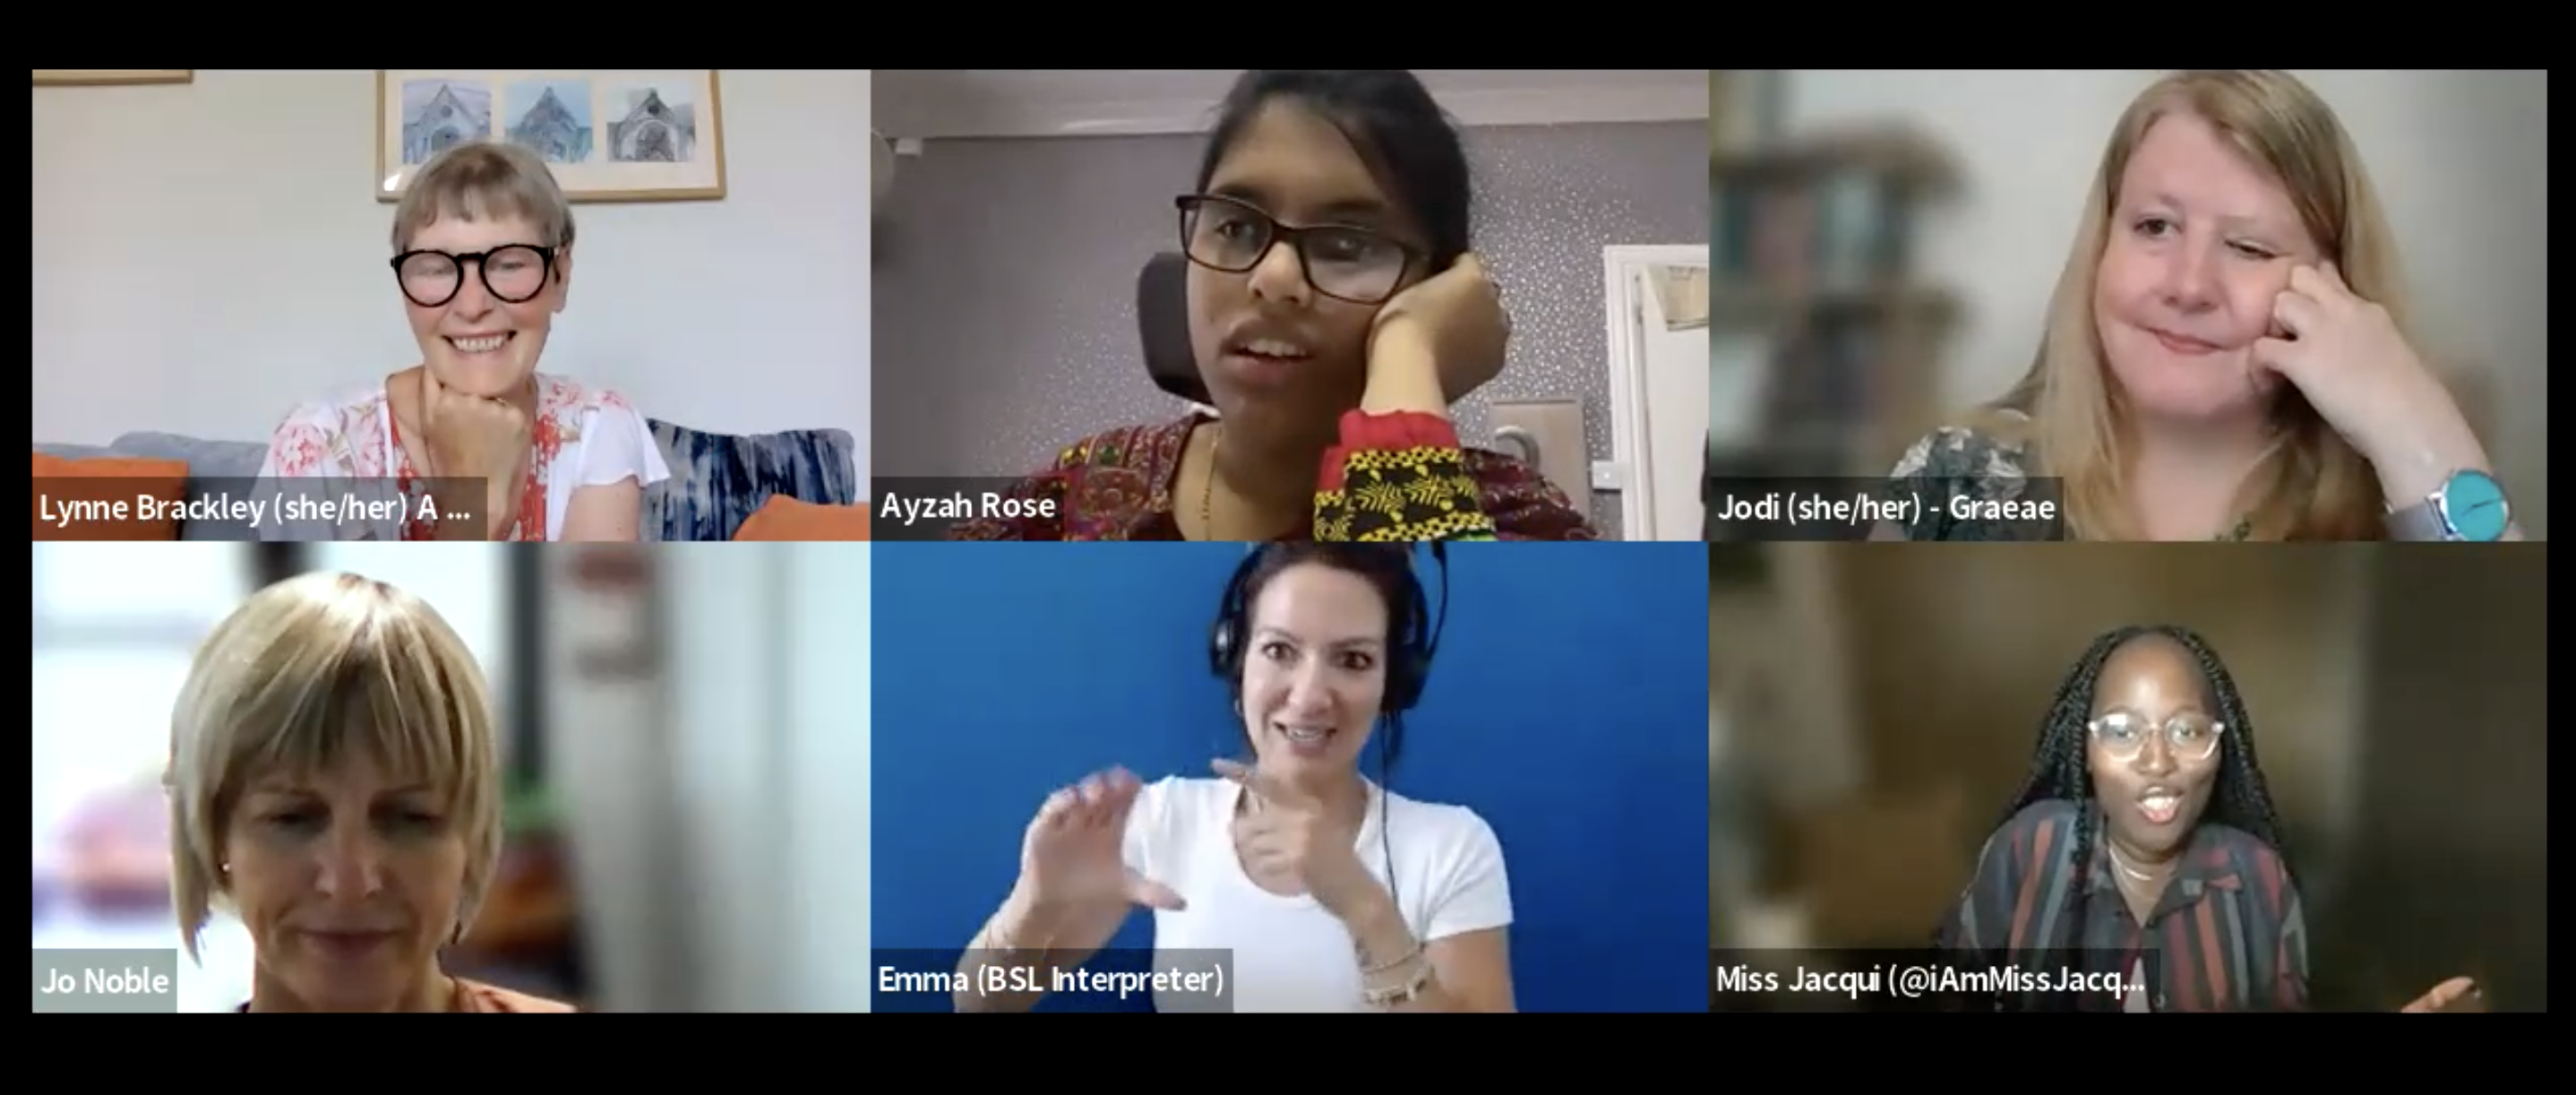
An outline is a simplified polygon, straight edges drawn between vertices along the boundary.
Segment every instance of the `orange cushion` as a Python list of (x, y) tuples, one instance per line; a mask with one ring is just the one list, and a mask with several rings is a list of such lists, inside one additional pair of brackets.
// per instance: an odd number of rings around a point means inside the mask
[(824, 542), (869, 541), (871, 512), (864, 506), (845, 506), (812, 504), (784, 495), (772, 495), (759, 510), (743, 522), (733, 538), (735, 542)]
[(67, 458), (33, 453), (33, 491), (36, 501), (32, 539), (39, 541), (174, 541), (179, 539), (180, 521), (175, 512), (149, 513), (157, 508), (168, 512), (187, 496), (188, 467), (184, 461), (118, 457)]

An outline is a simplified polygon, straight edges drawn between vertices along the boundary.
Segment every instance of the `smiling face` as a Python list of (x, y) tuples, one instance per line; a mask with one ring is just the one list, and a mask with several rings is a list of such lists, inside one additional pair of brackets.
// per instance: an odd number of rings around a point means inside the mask
[(437, 950), (478, 908), (501, 845), (497, 740), (489, 689), (472, 652), (428, 604), (390, 585), (350, 573), (314, 572), (269, 585), (228, 616), (202, 644), (171, 712), (172, 904), (190, 952), (218, 905), (233, 908), (257, 947), (253, 1011), (387, 1011), (437, 1007)]
[[(426, 364), (441, 385), (475, 396), (499, 399), (519, 390), (535, 371), (555, 316), (567, 303), (572, 249), (554, 248), (525, 217), (466, 218), (441, 215), (414, 233), (406, 250), (440, 252), (445, 256), (485, 254), (508, 249), (481, 262), (457, 262), (439, 255), (413, 256), (398, 273), (408, 320)], [(442, 304), (424, 307), (419, 300), (436, 300), (452, 291), (454, 295)], [(552, 248), (551, 271), (541, 252)]]
[[(1202, 378), (1226, 420), (1266, 431), (1312, 432), (1330, 428), (1339, 412), (1357, 404), (1364, 384), (1367, 335), (1379, 305), (1353, 303), (1316, 292), (1294, 246), (1274, 245), (1249, 272), (1230, 274), (1193, 262), (1187, 281), (1191, 337)], [(1420, 229), (1376, 180), (1349, 137), (1327, 120), (1288, 97), (1274, 97), (1237, 131), (1204, 188), (1207, 193), (1233, 198), (1292, 228), (1338, 226), (1366, 229), (1407, 247), (1422, 248)], [(1422, 270), (1405, 272), (1398, 287), (1420, 280)], [(1346, 262), (1365, 261), (1355, 253), (1336, 252)]]
[(2295, 265), (2319, 262), (2320, 250), (2287, 191), (2276, 178), (2249, 161), (2211, 123), (2192, 113), (2173, 110), (2149, 126), (2116, 181), (2116, 196), (2095, 282), (2094, 317), (2110, 372), (2134, 409), (2151, 415), (2192, 420), (2220, 419), (2264, 410), (2278, 382), (2254, 367), (2250, 348), (2274, 330), (2273, 305)]
[(384, 1011), (415, 995), (434, 973), (436, 952), (455, 930), (468, 860), (468, 843), (450, 810), (451, 798), (368, 757), (351, 757), (312, 773), (277, 772), (250, 782), (233, 811), (224, 841), (229, 895), (256, 943), (260, 978), (309, 1010)]
[(1260, 768), (1309, 785), (1353, 772), (1375, 726), (1385, 692), (1389, 614), (1386, 599), (1366, 578), (1349, 571), (1311, 562), (1292, 565), (1271, 576), (1251, 602), (1241, 686), (1244, 727)]
[(2158, 859), (2182, 848), (2208, 805), (2225, 747), (2206, 678), (2187, 649), (2165, 635), (2146, 635), (2130, 642), (2109, 656), (2096, 683), (2092, 707), (2093, 731), (2088, 740), (2088, 767), (2114, 841), (2131, 855)]

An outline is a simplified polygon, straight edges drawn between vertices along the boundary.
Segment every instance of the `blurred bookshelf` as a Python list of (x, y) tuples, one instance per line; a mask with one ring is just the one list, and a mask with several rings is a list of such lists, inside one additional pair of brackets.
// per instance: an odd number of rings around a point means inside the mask
[[(1938, 354), (1958, 315), (1957, 299), (1946, 287), (1926, 283), (1914, 273), (1914, 234), (1923, 211), (1954, 191), (1958, 176), (1944, 150), (1919, 133), (1897, 125), (1857, 125), (1793, 136), (1777, 135), (1778, 92), (1752, 73), (1736, 73), (1736, 94), (1768, 103), (1770, 122), (1745, 121), (1743, 108), (1713, 108), (1711, 153), (1712, 223), (1711, 423), (1705, 478), (1879, 476), (1936, 415)], [(1711, 524), (1706, 539), (1728, 540), (1727, 529)]]

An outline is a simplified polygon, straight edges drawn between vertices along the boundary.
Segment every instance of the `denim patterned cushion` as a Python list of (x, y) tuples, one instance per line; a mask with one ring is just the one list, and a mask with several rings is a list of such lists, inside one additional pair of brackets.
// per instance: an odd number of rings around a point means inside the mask
[(816, 504), (855, 505), (861, 497), (855, 475), (854, 440), (848, 431), (820, 429), (747, 436), (707, 433), (653, 419), (648, 425), (663, 450), (672, 476), (645, 491), (642, 538), (670, 542), (730, 542), (738, 528), (774, 494)]

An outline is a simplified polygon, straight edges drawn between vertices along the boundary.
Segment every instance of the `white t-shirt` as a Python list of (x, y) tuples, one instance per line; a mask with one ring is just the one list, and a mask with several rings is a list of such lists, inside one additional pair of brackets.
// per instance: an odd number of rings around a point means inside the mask
[[(1243, 872), (1229, 831), (1241, 789), (1225, 779), (1173, 777), (1150, 784), (1141, 791), (1124, 835), (1126, 865), (1170, 887), (1189, 903), (1186, 911), (1155, 911), (1156, 950), (1231, 950), (1233, 1009), (1236, 1013), (1367, 1011), (1355, 942), (1347, 929), (1310, 896), (1284, 897), (1262, 890)], [(1423, 943), (1511, 924), (1512, 906), (1501, 848), (1488, 823), (1466, 807), (1417, 801), (1372, 786), (1372, 805), (1356, 842), (1360, 860), (1382, 884), (1389, 882), (1405, 922)], [(1186, 1010), (1186, 1002), (1157, 1000), (1161, 1010)]]

